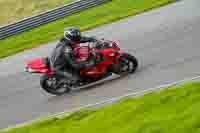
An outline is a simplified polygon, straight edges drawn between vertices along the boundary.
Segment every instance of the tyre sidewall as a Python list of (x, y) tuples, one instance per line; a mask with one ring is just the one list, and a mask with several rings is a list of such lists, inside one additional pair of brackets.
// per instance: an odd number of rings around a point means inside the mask
[(69, 92), (71, 90), (69, 88), (65, 88), (67, 89), (63, 92), (59, 92), (52, 88), (51, 88), (47, 85), (47, 81), (48, 81), (50, 77), (46, 74), (45, 74), (41, 76), (40, 81), (40, 85), (42, 88), (43, 89), (47, 92), (54, 95), (62, 95)]

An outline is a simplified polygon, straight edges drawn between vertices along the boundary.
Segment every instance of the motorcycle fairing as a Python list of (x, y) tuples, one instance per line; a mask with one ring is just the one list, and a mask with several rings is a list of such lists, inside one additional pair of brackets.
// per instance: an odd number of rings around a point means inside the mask
[(26, 67), (27, 71), (31, 72), (31, 71), (35, 73), (52, 73), (53, 71), (46, 65), (44, 61), (46, 59), (42, 58), (38, 58), (34, 59), (28, 62)]

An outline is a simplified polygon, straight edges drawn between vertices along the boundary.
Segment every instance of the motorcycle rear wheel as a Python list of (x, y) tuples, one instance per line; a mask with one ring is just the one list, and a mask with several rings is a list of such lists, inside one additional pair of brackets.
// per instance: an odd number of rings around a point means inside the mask
[[(41, 76), (40, 81), (40, 85), (42, 88), (42, 89), (51, 94), (56, 95), (62, 95), (67, 93), (70, 92), (70, 88), (64, 83), (62, 83), (58, 84), (57, 81), (58, 83), (58, 78), (54, 77), (49, 77), (49, 76), (45, 74)], [(57, 87), (53, 86), (56, 85), (57, 85)], [(50, 85), (53, 84), (54, 81), (54, 85)]]

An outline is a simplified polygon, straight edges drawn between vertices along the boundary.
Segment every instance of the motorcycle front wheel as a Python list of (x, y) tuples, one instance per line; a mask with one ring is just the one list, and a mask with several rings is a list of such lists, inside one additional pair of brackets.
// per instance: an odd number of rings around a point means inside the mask
[(119, 60), (123, 70), (122, 71), (126, 72), (133, 73), (137, 70), (138, 66), (138, 61), (133, 55), (126, 53), (124, 53), (120, 58)]
[(49, 76), (45, 74), (41, 76), (40, 81), (40, 86), (47, 92), (54, 95), (62, 95), (69, 92), (70, 90), (69, 86), (64, 82), (60, 80), (63, 80), (56, 77), (52, 76), (54, 77), (49, 77)]

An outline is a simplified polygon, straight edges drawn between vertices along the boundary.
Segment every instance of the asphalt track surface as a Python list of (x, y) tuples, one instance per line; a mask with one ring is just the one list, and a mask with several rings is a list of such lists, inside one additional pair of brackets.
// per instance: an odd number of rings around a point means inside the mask
[(84, 105), (93, 103), (130, 92), (134, 92), (141, 91), (147, 88), (154, 87), (163, 84), (169, 83), (177, 80), (181, 80), (187, 77), (192, 77), (200, 74), (200, 4), (200, 0), (183, 0), (165, 7), (164, 7), (119, 21), (115, 23), (103, 26), (88, 32), (85, 34), (98, 36), (117, 40), (121, 43), (121, 47), (126, 48), (138, 58), (140, 66), (136, 73), (123, 78), (87, 89), (75, 90), (68, 94), (59, 97), (50, 95), (42, 90), (39, 85), (39, 75), (31, 75), (24, 72), (24, 65), (25, 61), (42, 56), (47, 56), (54, 46), (56, 42), (22, 53), (0, 60), (0, 128), (3, 128), (30, 120), (43, 116), (72, 109)]

